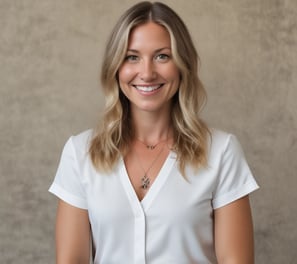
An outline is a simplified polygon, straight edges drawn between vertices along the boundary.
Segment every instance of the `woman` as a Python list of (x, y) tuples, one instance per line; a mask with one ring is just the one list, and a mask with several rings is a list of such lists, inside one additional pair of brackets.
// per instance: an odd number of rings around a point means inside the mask
[(96, 130), (90, 130), (69, 139), (64, 148), (57, 174), (50, 191), (60, 198), (57, 212), (56, 235), (57, 263), (89, 263), (90, 257), (89, 253), (92, 246), (94, 263), (180, 264), (197, 263), (233, 263), (248, 264), (253, 263), (253, 229), (248, 194), (258, 188), (245, 160), (239, 144), (234, 136), (218, 130), (209, 129), (199, 116), (199, 112), (205, 100), (205, 91), (197, 75), (198, 57), (190, 36), (184, 24), (177, 14), (166, 5), (159, 3), (142, 2), (135, 5), (125, 12), (116, 25), (111, 35), (107, 46), (101, 74), (102, 86), (106, 95), (106, 104), (104, 116), (100, 128)]

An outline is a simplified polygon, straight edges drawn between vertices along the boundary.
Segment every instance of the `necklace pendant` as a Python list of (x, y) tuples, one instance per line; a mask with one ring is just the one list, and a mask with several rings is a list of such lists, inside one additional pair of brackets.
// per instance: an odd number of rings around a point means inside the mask
[(148, 178), (146, 174), (142, 177), (141, 182), (141, 188), (145, 190), (148, 189), (148, 188), (150, 184), (150, 179)]
[(156, 145), (147, 145), (147, 147), (146, 145), (147, 149), (151, 150), (155, 149)]

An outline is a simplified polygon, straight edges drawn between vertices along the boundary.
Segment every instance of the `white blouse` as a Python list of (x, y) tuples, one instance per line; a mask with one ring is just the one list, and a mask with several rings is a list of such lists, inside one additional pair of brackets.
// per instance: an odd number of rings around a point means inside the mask
[(239, 144), (234, 136), (218, 130), (213, 130), (209, 146), (208, 167), (195, 171), (190, 167), (186, 167), (186, 177), (182, 176), (179, 171), (175, 152), (170, 152), (157, 177), (151, 186), (143, 200), (139, 201), (130, 181), (123, 160), (119, 160), (112, 173), (106, 175), (97, 171), (93, 166), (88, 153), (89, 142), (93, 132), (89, 130), (81, 134), (70, 138), (65, 145), (55, 179), (51, 186), (49, 191), (71, 205), (88, 210), (95, 253), (94, 264), (164, 264), (217, 263), (214, 248), (213, 219), (213, 210), (223, 206), (256, 190), (258, 186), (251, 173)]

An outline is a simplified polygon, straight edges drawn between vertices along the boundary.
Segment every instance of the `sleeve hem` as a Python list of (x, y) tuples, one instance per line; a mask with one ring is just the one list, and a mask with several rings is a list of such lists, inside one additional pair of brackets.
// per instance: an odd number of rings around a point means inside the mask
[(252, 180), (242, 186), (243, 187), (238, 188), (235, 190), (224, 195), (214, 199), (212, 203), (213, 203), (213, 209), (217, 209), (226, 205), (236, 200), (241, 198), (246, 195), (260, 188), (256, 182), (257, 181)]
[(48, 191), (56, 196), (62, 200), (66, 202), (75, 207), (79, 207), (78, 208), (87, 210), (88, 208), (86, 202), (82, 199), (75, 196), (65, 190), (61, 187), (55, 183), (53, 183), (50, 187)]

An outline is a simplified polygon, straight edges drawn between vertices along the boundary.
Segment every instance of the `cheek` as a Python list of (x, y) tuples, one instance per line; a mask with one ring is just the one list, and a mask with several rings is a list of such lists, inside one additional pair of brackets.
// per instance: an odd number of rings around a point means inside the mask
[(119, 70), (119, 79), (120, 83), (126, 83), (130, 82), (133, 78), (134, 74), (133, 68), (131, 67), (126, 66), (122, 66)]
[(172, 66), (165, 68), (167, 69), (163, 69), (163, 74), (164, 78), (166, 75), (166, 79), (169, 80), (173, 81), (177, 81), (179, 82), (180, 77), (180, 73), (178, 68), (174, 65), (170, 65)]

